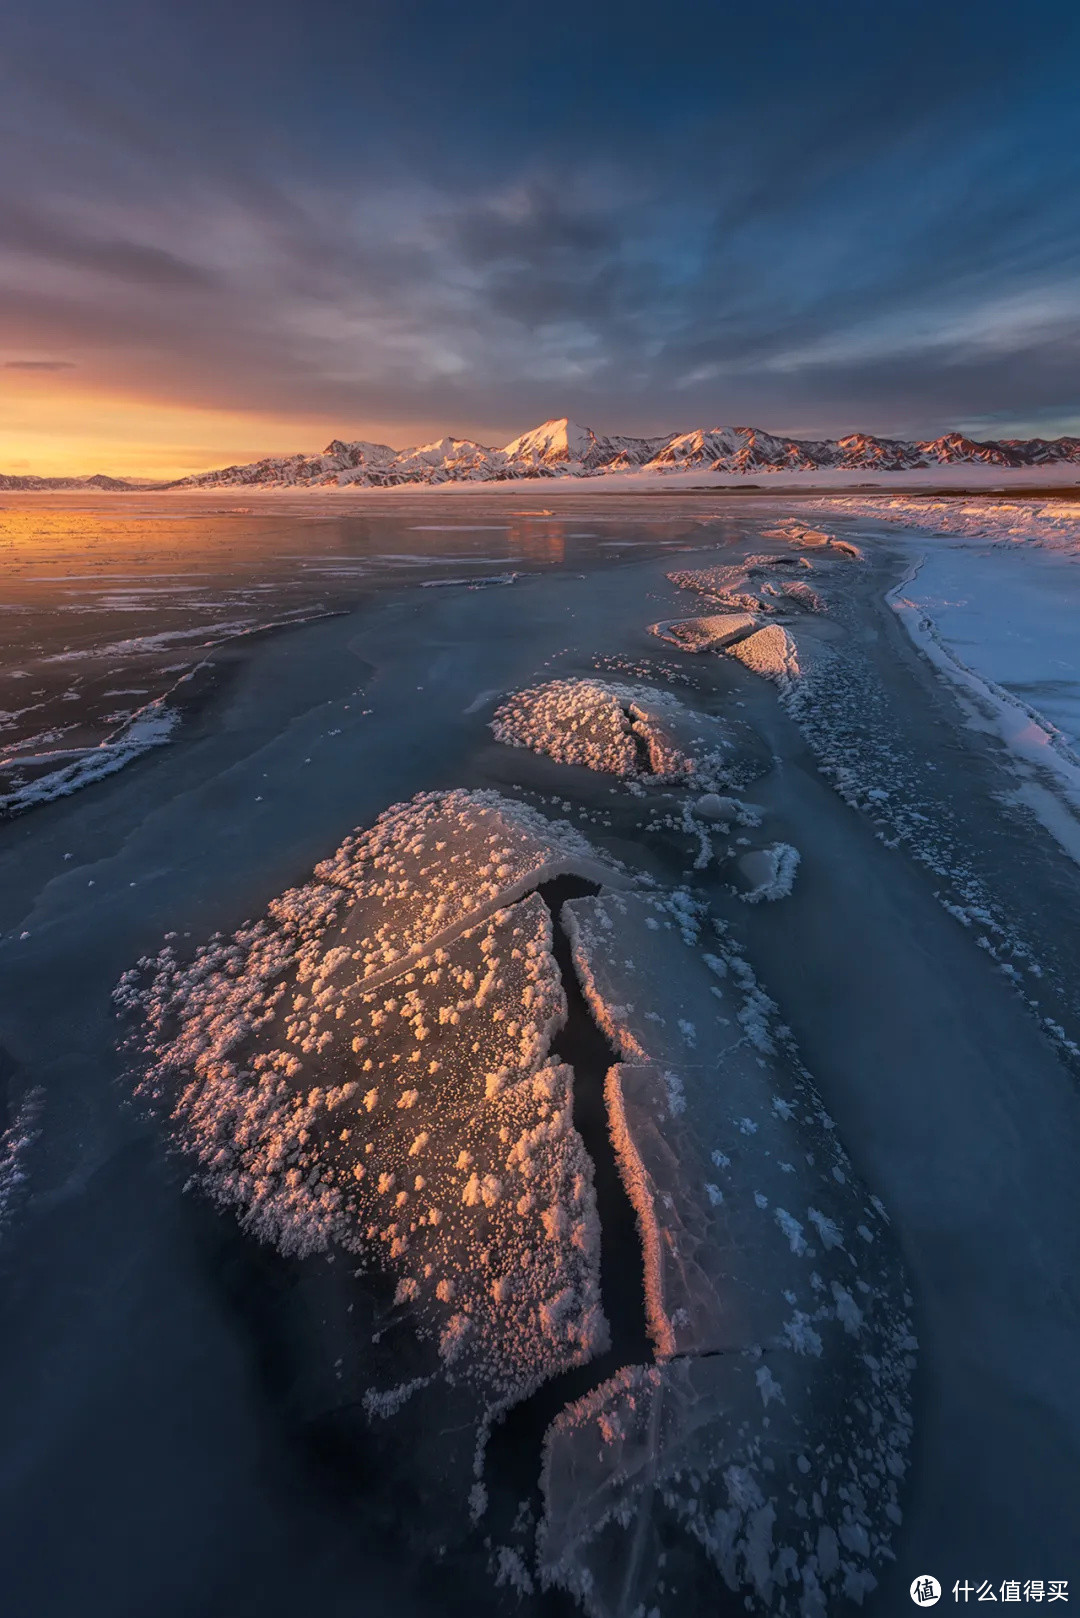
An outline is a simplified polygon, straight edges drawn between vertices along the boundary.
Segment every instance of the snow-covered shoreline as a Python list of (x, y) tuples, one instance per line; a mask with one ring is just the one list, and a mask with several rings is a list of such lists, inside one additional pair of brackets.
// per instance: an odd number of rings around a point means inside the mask
[(1050, 492), (1080, 493), (1080, 468), (1068, 462), (1009, 468), (961, 462), (900, 471), (832, 468), (797, 471), (762, 469), (747, 473), (715, 472), (709, 467), (689, 470), (609, 472), (529, 478), (415, 482), (376, 486), (353, 483), (241, 483), (107, 491), (91, 487), (76, 489), (0, 490), (0, 505), (10, 509), (25, 505), (33, 509), (78, 509), (172, 515), (220, 508), (220, 502), (252, 502), (255, 509), (278, 510), (292, 500), (301, 511), (331, 510), (389, 502), (469, 498), (528, 508), (529, 515), (553, 515), (539, 508), (558, 502), (613, 495), (662, 496), (737, 496), (741, 501), (809, 496), (859, 499), (876, 506), (878, 495), (909, 495), (919, 497), (1005, 494), (1018, 499), (1044, 497)]
[[(970, 598), (949, 596), (958, 574), (969, 586), (985, 583), (987, 573), (1013, 571), (1013, 556), (967, 546), (960, 557), (954, 547), (944, 554), (920, 553), (886, 598), (914, 643), (946, 680), (963, 696), (973, 724), (994, 731), (1014, 758), (1022, 778), (1016, 793), (1074, 860), (1080, 863), (1080, 757), (1077, 752), (1075, 723), (1066, 730), (1050, 716), (1056, 712), (1066, 724), (1080, 713), (1080, 659), (1053, 655), (1074, 645), (1080, 580), (1070, 575), (1047, 605), (1047, 617), (1024, 623), (1023, 605), (1015, 606), (1002, 578), (991, 594), (999, 610), (982, 613)], [(1023, 686), (1048, 688), (1037, 703), (1024, 699)], [(1016, 642), (1023, 638), (1033, 643), (1026, 659), (1018, 662)], [(1039, 565), (1038, 555), (1028, 555), (1019, 564), (1026, 569)], [(1054, 569), (1054, 580), (1061, 579), (1061, 566)], [(1023, 667), (1029, 676), (1025, 681), (1017, 673)]]

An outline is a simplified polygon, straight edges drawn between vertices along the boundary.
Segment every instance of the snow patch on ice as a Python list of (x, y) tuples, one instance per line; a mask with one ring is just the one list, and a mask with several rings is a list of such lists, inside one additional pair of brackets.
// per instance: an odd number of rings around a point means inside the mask
[(800, 668), (796, 643), (791, 634), (780, 625), (774, 624), (757, 631), (748, 637), (726, 648), (727, 654), (734, 657), (753, 672), (778, 684), (783, 688), (789, 687), (800, 677)]
[(0, 1136), (0, 1234), (13, 1217), (16, 1206), (28, 1182), (27, 1157), (34, 1142), (40, 1133), (40, 1118), (44, 1101), (44, 1093), (39, 1089), (33, 1089), (24, 1096), (8, 1126)]
[[(162, 699), (157, 699), (136, 713), (108, 738), (70, 762), (41, 775), (0, 797), (0, 814), (13, 814), (67, 796), (118, 771), (152, 749), (170, 741), (181, 716)], [(10, 762), (24, 765), (41, 760), (22, 757)]]
[(825, 509), (932, 534), (958, 535), (1034, 545), (1068, 553), (1080, 552), (1080, 514), (1075, 501), (1034, 498), (996, 501), (985, 497), (977, 500), (917, 498), (900, 496), (872, 500), (838, 497), (819, 502)]
[(792, 892), (801, 857), (798, 850), (788, 843), (779, 842), (744, 855), (738, 860), (739, 869), (751, 886), (750, 890), (739, 895), (744, 902), (754, 904), (782, 899)]

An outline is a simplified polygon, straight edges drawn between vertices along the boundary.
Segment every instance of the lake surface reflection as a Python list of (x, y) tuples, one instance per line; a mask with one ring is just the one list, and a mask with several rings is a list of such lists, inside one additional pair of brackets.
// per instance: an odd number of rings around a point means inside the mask
[(165, 738), (216, 648), (254, 634), (353, 608), (377, 591), (438, 587), (504, 589), (521, 576), (559, 568), (582, 572), (657, 553), (715, 546), (746, 531), (747, 502), (704, 497), (620, 497), (558, 494), (555, 509), (516, 490), (490, 495), (365, 497), (362, 509), (338, 510), (320, 497), (283, 498), (260, 508), (225, 503), (134, 495), (61, 501), (22, 496), (0, 508), (0, 812), (14, 812), (69, 790)]

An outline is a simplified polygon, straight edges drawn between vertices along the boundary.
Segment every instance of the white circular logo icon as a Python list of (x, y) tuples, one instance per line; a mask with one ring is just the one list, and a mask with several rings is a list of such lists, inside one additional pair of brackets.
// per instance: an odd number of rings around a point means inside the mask
[(929, 1575), (921, 1575), (914, 1579), (910, 1586), (910, 1595), (913, 1603), (921, 1607), (929, 1607), (935, 1605), (941, 1597), (941, 1585), (937, 1579)]

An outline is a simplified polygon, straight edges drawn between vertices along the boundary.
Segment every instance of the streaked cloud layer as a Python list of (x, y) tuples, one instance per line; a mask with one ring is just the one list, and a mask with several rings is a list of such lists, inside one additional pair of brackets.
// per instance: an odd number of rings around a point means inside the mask
[[(262, 450), (311, 447), (330, 431), (402, 443), (447, 431), (499, 440), (548, 415), (568, 413), (604, 429), (645, 432), (731, 420), (820, 435), (854, 428), (928, 436), (953, 425), (1006, 434), (1080, 422), (1080, 12), (1053, 2), (1027, 17), (998, 3), (888, 9), (687, 5), (665, 16), (654, 7), (595, 5), (579, 14), (521, 5), (238, 4), (46, 0), (9, 19), (0, 49), (0, 395), (0, 463), (30, 457), (38, 470), (73, 470), (83, 451), (120, 469), (175, 471)], [(116, 432), (93, 420), (96, 400), (108, 402)]]

